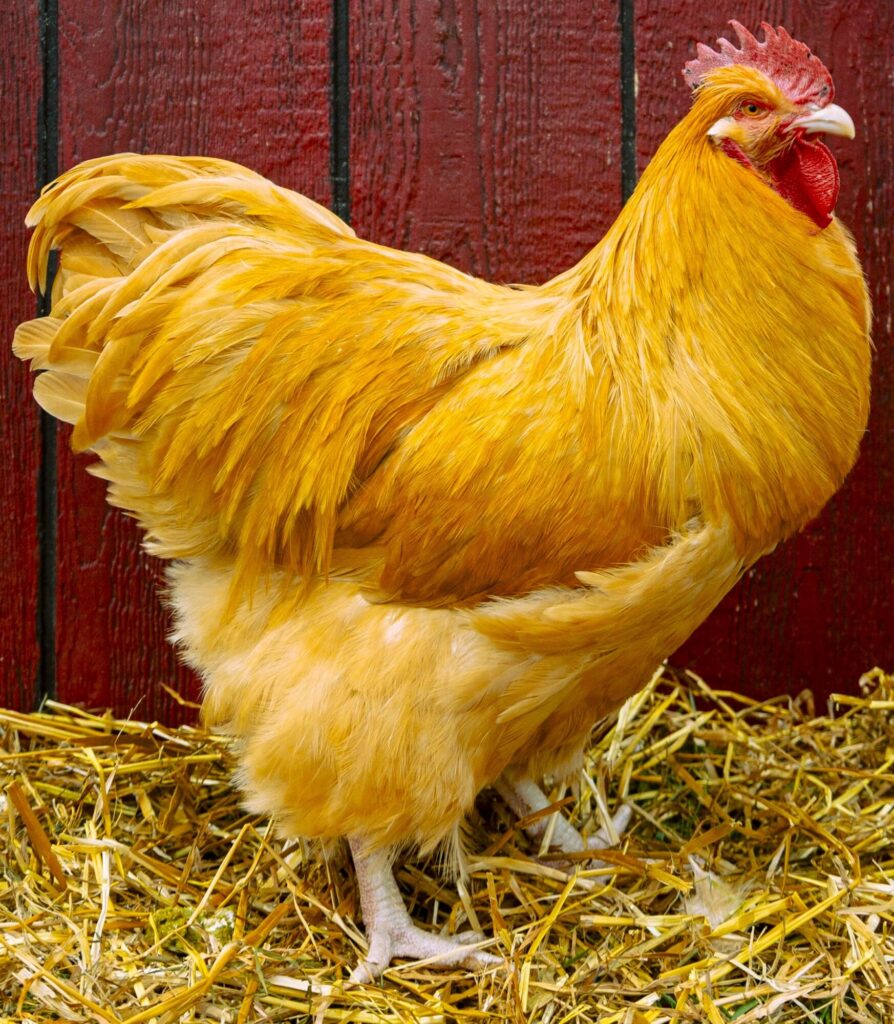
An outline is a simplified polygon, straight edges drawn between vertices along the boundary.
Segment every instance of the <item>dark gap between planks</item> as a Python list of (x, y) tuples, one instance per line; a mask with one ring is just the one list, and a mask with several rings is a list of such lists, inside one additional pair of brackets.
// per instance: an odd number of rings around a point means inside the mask
[(620, 70), (621, 96), (621, 178), (622, 198), (625, 203), (634, 190), (637, 180), (636, 127), (636, 73), (635, 50), (635, 0), (619, 0)]
[[(38, 533), (38, 584), (37, 633), (39, 649), (39, 662), (35, 704), (40, 705), (44, 699), (56, 697), (56, 642), (57, 522), (57, 425), (52, 416), (42, 411), (40, 417), (40, 462), (37, 499)], [(42, 93), (38, 108), (37, 139), (37, 188), (40, 189), (58, 176), (59, 109), (58, 0), (40, 0), (38, 9), (40, 58), (42, 73)], [(37, 315), (44, 316), (49, 313), (52, 282), (56, 260), (51, 259), (47, 281), (47, 293), (38, 297)]]

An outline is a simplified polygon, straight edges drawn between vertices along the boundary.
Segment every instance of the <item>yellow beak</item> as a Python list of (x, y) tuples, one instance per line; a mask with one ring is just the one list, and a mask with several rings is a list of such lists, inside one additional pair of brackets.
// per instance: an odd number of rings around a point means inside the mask
[(796, 119), (788, 126), (787, 131), (792, 131), (800, 128), (807, 133), (823, 133), (842, 136), (851, 139), (855, 138), (855, 128), (853, 120), (843, 108), (835, 104), (831, 104), (811, 112)]

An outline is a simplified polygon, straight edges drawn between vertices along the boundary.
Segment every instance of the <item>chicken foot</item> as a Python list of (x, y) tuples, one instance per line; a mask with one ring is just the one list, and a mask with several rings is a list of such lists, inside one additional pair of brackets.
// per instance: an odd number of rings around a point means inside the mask
[(431, 933), (415, 925), (408, 914), (394, 878), (389, 858), (384, 851), (367, 851), (362, 842), (351, 839), (350, 846), (354, 862), (364, 923), (369, 945), (368, 956), (359, 963), (350, 976), (351, 983), (368, 983), (378, 978), (397, 956), (418, 960), (435, 960), (438, 966), (450, 967), (461, 966), (472, 969), (480, 969), (501, 964), (500, 958), (468, 945), (482, 940), (478, 933), (448, 936)]
[[(586, 838), (560, 813), (539, 818), (524, 829), (532, 839), (540, 840), (554, 818), (552, 841), (562, 852), (571, 853), (604, 849), (617, 845), (620, 836), (628, 826), (632, 816), (632, 808), (624, 803), (615, 813), (610, 822), (609, 828), (603, 828)], [(541, 788), (530, 778), (512, 779), (502, 776), (494, 783), (494, 788), (514, 813), (523, 818), (543, 810), (550, 806), (551, 802)], [(599, 862), (593, 862), (593, 866), (600, 867)]]

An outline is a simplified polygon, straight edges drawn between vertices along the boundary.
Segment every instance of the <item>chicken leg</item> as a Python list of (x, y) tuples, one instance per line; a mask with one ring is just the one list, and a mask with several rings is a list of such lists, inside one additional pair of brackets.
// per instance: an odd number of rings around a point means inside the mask
[[(553, 816), (555, 820), (552, 836), (553, 843), (563, 852), (570, 853), (604, 849), (617, 844), (618, 838), (628, 826), (632, 816), (632, 810), (626, 803), (616, 811), (608, 829), (601, 829), (593, 835), (584, 838), (560, 812)], [(530, 778), (512, 779), (502, 776), (493, 785), (512, 811), (522, 818), (546, 809), (551, 802), (541, 788)], [(532, 839), (541, 839), (550, 822), (550, 817), (542, 817), (526, 827), (525, 831)]]
[(482, 939), (476, 932), (462, 936), (444, 936), (425, 931), (413, 923), (405, 907), (396, 884), (388, 856), (384, 851), (367, 851), (362, 842), (352, 839), (350, 843), (357, 879), (363, 918), (369, 945), (368, 956), (351, 972), (350, 981), (356, 983), (368, 983), (379, 977), (395, 957), (404, 957), (416, 960), (436, 960), (438, 966), (461, 966), (472, 969), (480, 969), (501, 964), (500, 958), (469, 945)]

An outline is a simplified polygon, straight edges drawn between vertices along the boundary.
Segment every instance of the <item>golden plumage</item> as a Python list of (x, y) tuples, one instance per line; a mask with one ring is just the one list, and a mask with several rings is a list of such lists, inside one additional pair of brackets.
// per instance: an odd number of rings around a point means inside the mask
[(364, 242), (330, 212), (236, 165), (219, 160), (126, 154), (90, 161), (66, 173), (33, 207), (29, 279), (42, 285), (49, 250), (62, 249), (50, 316), (21, 326), (15, 350), (40, 370), (34, 395), (50, 412), (74, 424), (73, 445), (96, 452), (111, 500), (141, 521), (149, 550), (167, 559), (177, 643), (205, 681), (205, 715), (242, 738), (241, 782), (253, 809), (274, 814), (289, 834), (360, 837), (371, 847), (414, 843), (425, 849), (451, 837), (478, 790), (502, 774), (570, 770), (595, 721), (617, 707), (702, 621), (750, 563), (819, 512), (855, 460), (867, 415), (869, 360), (867, 295), (852, 242), (837, 220), (822, 231), (754, 171), (721, 151), (705, 133), (737, 97), (759, 93), (782, 104), (774, 85), (752, 68), (716, 69), (698, 91), (691, 111), (667, 138), (611, 230), (577, 266), (541, 287), (494, 286), (427, 258)]

